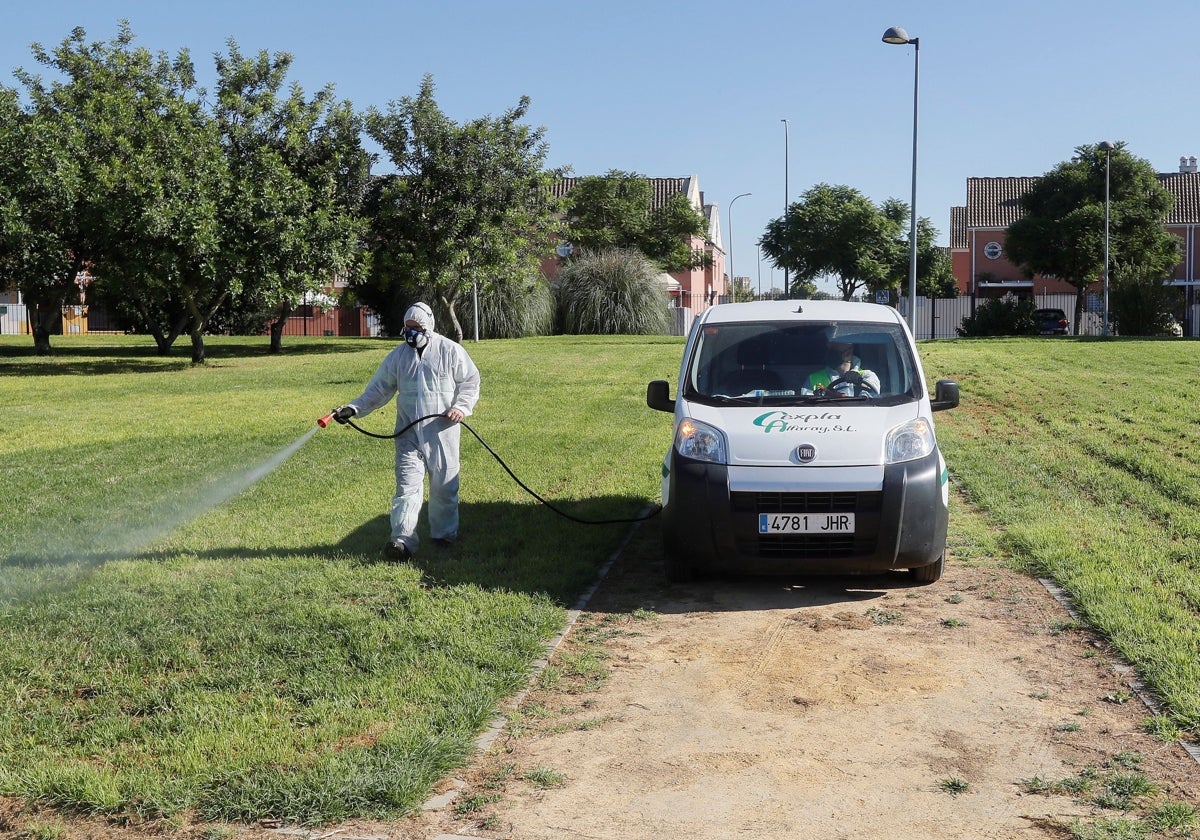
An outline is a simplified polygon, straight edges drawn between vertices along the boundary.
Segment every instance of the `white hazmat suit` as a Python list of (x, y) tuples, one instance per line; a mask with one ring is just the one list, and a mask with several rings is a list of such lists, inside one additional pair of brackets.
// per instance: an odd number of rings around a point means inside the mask
[[(463, 346), (434, 332), (433, 311), (424, 303), (416, 303), (406, 312), (404, 320), (419, 323), (424, 329), (424, 346), (418, 349), (406, 341), (390, 351), (361, 395), (350, 404), (361, 417), (385, 405), (394, 395), (396, 399), (396, 432), (423, 416), (444, 414), (454, 408), (470, 416), (480, 394), (480, 373)], [(410, 554), (415, 553), (419, 545), (416, 527), (423, 499), (423, 478), (429, 472), (429, 522), (432, 539), (452, 543), (458, 535), (458, 513), (460, 425), (448, 418), (440, 417), (418, 423), (395, 440), (395, 468), (396, 490), (391, 507), (391, 546), (401, 545)]]

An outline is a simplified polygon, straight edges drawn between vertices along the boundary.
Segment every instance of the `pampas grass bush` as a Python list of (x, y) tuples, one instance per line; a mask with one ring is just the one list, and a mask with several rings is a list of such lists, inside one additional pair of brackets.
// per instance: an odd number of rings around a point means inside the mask
[(637, 251), (612, 248), (593, 252), (585, 252), (562, 265), (553, 288), (561, 330), (566, 334), (607, 334), (646, 335), (667, 334), (669, 330), (667, 292), (659, 278), (660, 270)]
[[(547, 281), (539, 274), (527, 278), (487, 284), (479, 293), (479, 313), (480, 337), (485, 339), (516, 338), (538, 335), (548, 335), (553, 332), (555, 312), (554, 300)], [(474, 303), (471, 293), (460, 299), (457, 309), (465, 336), (474, 336)]]

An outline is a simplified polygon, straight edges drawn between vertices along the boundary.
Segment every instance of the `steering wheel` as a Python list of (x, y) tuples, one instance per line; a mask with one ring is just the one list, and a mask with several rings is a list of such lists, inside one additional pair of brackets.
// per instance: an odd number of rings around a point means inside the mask
[[(857, 370), (849, 370), (842, 374), (842, 375), (825, 386), (827, 392), (832, 391), (838, 386), (842, 384), (849, 384), (857, 386), (861, 385), (863, 381), (862, 375)], [(845, 396), (840, 393), (839, 396)]]

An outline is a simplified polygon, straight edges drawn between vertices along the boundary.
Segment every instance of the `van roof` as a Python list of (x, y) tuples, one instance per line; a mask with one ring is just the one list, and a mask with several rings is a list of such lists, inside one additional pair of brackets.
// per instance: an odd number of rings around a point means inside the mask
[(905, 323), (897, 309), (882, 304), (828, 300), (807, 300), (786, 300), (762, 301), (722, 304), (708, 308), (700, 318), (706, 323), (737, 323), (759, 321), (854, 321), (878, 323)]

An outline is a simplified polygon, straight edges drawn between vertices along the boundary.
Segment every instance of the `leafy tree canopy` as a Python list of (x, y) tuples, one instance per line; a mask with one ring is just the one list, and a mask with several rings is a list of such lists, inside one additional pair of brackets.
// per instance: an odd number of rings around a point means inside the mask
[(1148, 162), (1130, 154), (1121, 141), (1108, 153), (1096, 144), (1077, 147), (1075, 157), (1042, 176), (1020, 199), (1022, 217), (1008, 227), (1005, 246), (1008, 258), (1030, 277), (1036, 274), (1058, 277), (1077, 287), (1075, 322), (1077, 333), (1083, 314), (1086, 290), (1104, 276), (1106, 180), (1108, 184), (1110, 278), (1122, 277), (1127, 281), (1149, 278), (1148, 282), (1161, 284), (1180, 260), (1179, 240), (1166, 229), (1165, 221), (1174, 201)]
[[(94, 292), (130, 323), (154, 335), (162, 354), (184, 330), (192, 337), (192, 361), (204, 361), (203, 333), (221, 307), (238, 296), (283, 306), (307, 289), (330, 283), (335, 272), (348, 270), (361, 238), (356, 215), (367, 163), (349, 103), (335, 103), (328, 88), (309, 101), (295, 85), (285, 99), (280, 95), (291, 60), (286, 54), (245, 58), (231, 40), (229, 57), (217, 57), (218, 89), (215, 106), (196, 85), (192, 62), (186, 49), (173, 58), (135, 46), (128, 22), (122, 22), (116, 39), (89, 44), (81, 27), (50, 52), (34, 44), (34, 59), (58, 75), (51, 83), (21, 69), (16, 72), (30, 104), (14, 109), (15, 93), (0, 97), (0, 117), (18, 133), (5, 137), (6, 172), (24, 173), (0, 185), (0, 207), (11, 206), (16, 195), (29, 200), (24, 223), (40, 212), (42, 232), (37, 242), (22, 233), (15, 213), (0, 234), (0, 260), (12, 258), (13, 236), (24, 237), (26, 268), (40, 261), (47, 289), (36, 289), (30, 280), (17, 280), (33, 301), (56, 307), (80, 269), (87, 267), (96, 279)], [(41, 171), (60, 179), (58, 216), (46, 215), (49, 182)], [(42, 147), (25, 144), (24, 156), (9, 141), (36, 126)]]
[[(908, 205), (893, 198), (878, 206), (852, 187), (821, 183), (804, 193), (801, 199), (788, 207), (784, 217), (770, 221), (760, 241), (763, 252), (771, 258), (775, 266), (791, 272), (791, 296), (812, 297), (817, 278), (832, 277), (843, 300), (852, 300), (860, 290), (906, 290), (911, 254), (907, 239)], [(938, 232), (926, 218), (918, 221), (918, 294), (929, 296), (952, 296), (957, 293), (947, 254), (934, 244)]]
[(691, 245), (692, 237), (704, 237), (708, 226), (684, 194), (674, 193), (659, 207), (653, 207), (653, 189), (650, 179), (637, 173), (612, 170), (605, 175), (580, 178), (570, 192), (566, 217), (566, 237), (578, 250), (594, 252), (608, 248), (639, 251), (664, 271), (680, 271), (705, 265), (711, 258)]
[(455, 310), (462, 295), (476, 283), (495, 283), (500, 278), (527, 277), (557, 233), (557, 207), (550, 190), (559, 173), (543, 169), (547, 151), (543, 130), (523, 124), (531, 101), (526, 96), (500, 117), (484, 116), (459, 125), (446, 116), (437, 104), (432, 76), (425, 76), (418, 95), (390, 103), (386, 111), (369, 110), (366, 119), (368, 133), (385, 150), (397, 172), (376, 180), (368, 197), (367, 211), (371, 221), (372, 273), (357, 289), (359, 297), (378, 311), (388, 334), (398, 335), (403, 327), (403, 312), (416, 298), (425, 298), (450, 320), (450, 335), (460, 341), (463, 333)]
[(833, 276), (843, 300), (851, 300), (858, 288), (886, 287), (890, 269), (896, 264), (900, 221), (877, 207), (867, 198), (851, 187), (821, 183), (806, 191), (799, 200), (788, 207), (784, 217), (770, 221), (761, 240), (762, 251), (771, 258), (775, 266), (789, 272), (794, 282), (790, 295), (804, 291), (795, 284), (810, 283), (820, 277)]

